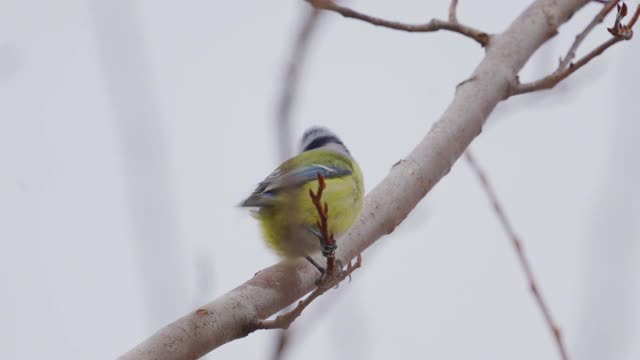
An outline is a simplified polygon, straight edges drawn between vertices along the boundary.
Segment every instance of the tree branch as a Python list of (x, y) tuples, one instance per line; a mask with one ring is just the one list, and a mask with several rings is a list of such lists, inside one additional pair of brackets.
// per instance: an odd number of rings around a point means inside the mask
[(485, 48), (489, 42), (491, 36), (487, 33), (471, 27), (460, 24), (456, 21), (455, 22), (436, 19), (431, 19), (428, 23), (420, 24), (409, 24), (381, 19), (361, 13), (344, 6), (339, 5), (332, 0), (304, 0), (316, 8), (335, 12), (345, 17), (363, 21), (374, 25), (409, 32), (433, 32), (441, 30), (446, 30), (458, 33), (474, 40)]
[(575, 51), (587, 35), (596, 25), (602, 21), (607, 14), (620, 0), (614, 0), (607, 4), (580, 34), (576, 36), (576, 39), (564, 58), (560, 62), (558, 69), (551, 74), (541, 79), (531, 82), (516, 85), (510, 95), (518, 95), (546, 89), (550, 89), (554, 87), (563, 80), (601, 54), (610, 47), (622, 41), (631, 39), (633, 35), (632, 29), (640, 14), (640, 4), (636, 9), (635, 13), (630, 21), (627, 25), (622, 25), (619, 20), (624, 16), (618, 16), (614, 28), (608, 29), (613, 36), (609, 39), (594, 49), (575, 63), (570, 62), (575, 56)]
[(608, 2), (594, 18), (585, 28), (581, 33), (577, 35), (572, 45), (563, 59), (560, 60), (559, 65), (557, 71), (560, 71), (566, 69), (575, 57), (577, 49), (594, 27), (602, 22), (609, 12), (617, 5), (620, 0), (613, 0)]
[(539, 80), (528, 83), (523, 83), (518, 85), (510, 95), (518, 95), (537, 91), (546, 89), (550, 89), (554, 87), (563, 80), (585, 65), (597, 56), (603, 53), (608, 48), (622, 40), (621, 38), (613, 37), (586, 55), (573, 65), (563, 71), (555, 72)]
[(489, 181), (488, 177), (485, 172), (476, 161), (471, 151), (468, 148), (465, 152), (465, 158), (476, 175), (492, 205), (495, 213), (499, 220), (506, 234), (511, 240), (516, 252), (518, 259), (527, 279), (531, 291), (555, 340), (556, 345), (561, 356), (562, 360), (569, 360), (567, 351), (565, 347), (560, 329), (554, 321), (549, 308), (542, 295), (523, 247), (522, 241), (518, 237), (501, 204), (493, 187)]
[[(392, 167), (388, 176), (367, 194), (360, 217), (347, 233), (338, 239), (340, 246), (336, 253), (337, 259), (346, 264), (381, 237), (392, 232), (418, 203), (448, 172), (470, 143), (480, 132), (486, 120), (497, 104), (506, 97), (516, 80), (517, 73), (531, 56), (573, 13), (589, 0), (537, 0), (516, 18), (504, 33), (493, 36), (484, 58), (471, 75), (471, 79), (458, 87), (452, 102), (424, 138), (407, 157)], [(165, 327), (124, 355), (122, 359), (194, 359), (230, 341), (246, 336), (256, 329), (258, 323), (286, 307), (315, 288), (316, 271), (307, 261), (297, 260), (278, 263), (257, 273), (253, 278), (196, 311), (188, 314)]]
[(352, 272), (361, 267), (362, 259), (360, 255), (358, 255), (354, 263), (348, 263), (346, 269), (335, 274), (329, 275), (333, 277), (324, 277), (327, 281), (319, 286), (308, 296), (303, 300), (299, 301), (296, 307), (292, 310), (282, 315), (277, 316), (276, 319), (259, 321), (255, 326), (255, 330), (268, 329), (288, 329), (291, 324), (299, 317), (306, 307), (318, 297), (330, 289), (338, 286), (338, 284), (348, 277), (350, 277)]
[(454, 23), (458, 23), (456, 12), (458, 1), (459, 0), (452, 0), (450, 4), (449, 11), (449, 22)]

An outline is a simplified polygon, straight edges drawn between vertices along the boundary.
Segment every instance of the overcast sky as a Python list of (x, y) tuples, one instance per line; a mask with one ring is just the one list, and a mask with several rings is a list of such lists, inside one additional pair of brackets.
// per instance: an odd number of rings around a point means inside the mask
[[(0, 0), (0, 239), (4, 250), (0, 252), (0, 358), (114, 358), (171, 321), (235, 287), (278, 259), (264, 245), (253, 217), (236, 206), (278, 163), (273, 124), (284, 67), (305, 5), (303, 1), (192, 1), (70, 0), (61, 2)], [(514, 98), (498, 106), (472, 148), (492, 180), (523, 243), (544, 294), (575, 359), (638, 359), (640, 355), (640, 189), (638, 95), (640, 48), (638, 39), (617, 45), (552, 91)], [(461, 160), (393, 234), (382, 239), (363, 254), (364, 267), (354, 274), (353, 281), (315, 302), (295, 324), (287, 359), (504, 359), (558, 359), (557, 349), (532, 297), (513, 250), (474, 175)], [(484, 54), (475, 42), (452, 33), (411, 34), (379, 28), (326, 13), (315, 32), (293, 113), (293, 128), (297, 138), (308, 125), (326, 125), (338, 133), (359, 162), (369, 190), (418, 143), (451, 101), (456, 84), (466, 79)], [(575, 36), (601, 6), (590, 3), (529, 61), (520, 77), (530, 81), (553, 70)], [(460, 1), (459, 20), (492, 33), (502, 31), (531, 1), (516, 0), (505, 2)], [(448, 1), (349, 1), (354, 8), (387, 18), (419, 23), (447, 15)], [(217, 349), (211, 359), (270, 359), (277, 332), (261, 331)], [(584, 42), (579, 55), (610, 36), (602, 25)]]

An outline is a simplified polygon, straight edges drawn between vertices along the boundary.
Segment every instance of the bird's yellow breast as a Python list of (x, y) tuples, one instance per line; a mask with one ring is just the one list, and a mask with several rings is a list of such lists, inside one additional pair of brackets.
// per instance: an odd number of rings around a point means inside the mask
[[(318, 214), (309, 194), (310, 189), (316, 192), (318, 188), (318, 180), (307, 181), (304, 185), (283, 192), (274, 206), (260, 208), (253, 214), (260, 222), (263, 234), (268, 245), (282, 256), (289, 257), (305, 256), (320, 251), (320, 240), (306, 227), (310, 226), (315, 227), (318, 220)], [(352, 172), (349, 176), (325, 179), (326, 187), (322, 196), (322, 203), (327, 202), (329, 211), (328, 222), (329, 230), (337, 237), (348, 230), (358, 217), (362, 208), (364, 189), (363, 178), (359, 167), (354, 160), (351, 164)]]

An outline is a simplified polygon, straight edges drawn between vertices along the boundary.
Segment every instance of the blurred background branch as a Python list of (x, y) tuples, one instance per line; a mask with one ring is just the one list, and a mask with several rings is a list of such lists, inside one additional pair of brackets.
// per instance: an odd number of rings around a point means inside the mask
[(490, 182), (486, 173), (477, 161), (470, 149), (467, 149), (464, 154), (466, 161), (476, 175), (483, 189), (492, 205), (493, 209), (505, 232), (511, 241), (515, 250), (520, 264), (527, 280), (529, 288), (551, 332), (556, 344), (562, 360), (568, 360), (569, 358), (562, 336), (560, 328), (554, 320), (548, 305), (543, 296), (528, 259), (524, 250), (522, 242), (516, 233), (515, 230), (498, 198), (497, 194)]
[(95, 33), (108, 96), (113, 108), (125, 172), (130, 211), (135, 238), (135, 252), (141, 276), (140, 282), (145, 294), (145, 316), (150, 329), (157, 328), (187, 308), (190, 304), (185, 273), (185, 256), (179, 240), (172, 162), (168, 153), (168, 141), (162, 112), (158, 106), (153, 89), (150, 66), (146, 52), (146, 43), (138, 24), (138, 4), (125, 0), (104, 1), (96, 0), (90, 3), (95, 26)]
[[(638, 331), (640, 327), (640, 277), (640, 186), (640, 162), (638, 158), (640, 150), (637, 93), (633, 91), (620, 91), (615, 94), (616, 100), (607, 104), (607, 116), (601, 119), (612, 126), (612, 130), (603, 135), (610, 140), (608, 147), (599, 149), (603, 154), (603, 164), (598, 172), (592, 192), (593, 198), (585, 212), (585, 226), (579, 230), (584, 238), (585, 249), (579, 253), (580, 285), (576, 295), (580, 322), (576, 325), (575, 358), (587, 360), (612, 359), (633, 359), (638, 356)], [(626, 79), (638, 80), (631, 75), (638, 63), (636, 57), (626, 56), (615, 63), (613, 75), (616, 88)], [(632, 54), (640, 55), (640, 46), (634, 44), (631, 48)]]
[(279, 96), (274, 128), (276, 132), (276, 138), (280, 161), (284, 161), (293, 155), (292, 146), (291, 114), (300, 81), (300, 79), (306, 56), (309, 51), (308, 47), (319, 22), (321, 15), (321, 11), (317, 9), (305, 7), (302, 10), (301, 22), (300, 27), (296, 34), (295, 40), (286, 64), (285, 76), (282, 82), (282, 88)]

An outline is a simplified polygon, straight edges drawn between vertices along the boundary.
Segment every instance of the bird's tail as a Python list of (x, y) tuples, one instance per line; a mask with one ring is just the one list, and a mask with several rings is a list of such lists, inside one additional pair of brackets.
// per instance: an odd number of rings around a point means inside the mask
[(237, 206), (242, 207), (265, 207), (273, 205), (273, 200), (274, 202), (273, 196), (269, 196), (263, 193), (264, 194), (253, 194), (243, 201)]

